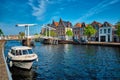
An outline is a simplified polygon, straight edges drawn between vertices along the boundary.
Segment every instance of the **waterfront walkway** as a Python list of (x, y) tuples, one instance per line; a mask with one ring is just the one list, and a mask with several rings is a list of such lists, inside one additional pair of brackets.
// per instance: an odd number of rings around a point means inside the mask
[(5, 41), (0, 41), (0, 80), (9, 80), (8, 77), (8, 75), (5, 62), (4, 61), (3, 53), (3, 49)]

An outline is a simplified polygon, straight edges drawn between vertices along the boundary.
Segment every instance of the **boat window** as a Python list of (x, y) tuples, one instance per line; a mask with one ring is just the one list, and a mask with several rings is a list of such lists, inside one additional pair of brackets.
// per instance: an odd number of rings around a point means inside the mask
[(22, 55), (21, 50), (16, 50), (16, 55)]
[(22, 51), (20, 49), (19, 51), (20, 55), (22, 55)]
[(23, 50), (23, 55), (28, 54), (27, 50)]
[(19, 55), (19, 51), (17, 49), (16, 51), (16, 55)]
[(12, 49), (11, 52), (11, 54), (15, 55), (15, 50)]
[(30, 49), (28, 49), (29, 54), (32, 54), (34, 52)]

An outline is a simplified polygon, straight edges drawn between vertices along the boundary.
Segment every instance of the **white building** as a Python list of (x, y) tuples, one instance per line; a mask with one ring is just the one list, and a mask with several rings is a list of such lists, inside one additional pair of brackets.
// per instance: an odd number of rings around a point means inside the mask
[(104, 23), (99, 29), (99, 42), (111, 42), (112, 40), (112, 27), (113, 27), (110, 23), (106, 22), (104, 22)]

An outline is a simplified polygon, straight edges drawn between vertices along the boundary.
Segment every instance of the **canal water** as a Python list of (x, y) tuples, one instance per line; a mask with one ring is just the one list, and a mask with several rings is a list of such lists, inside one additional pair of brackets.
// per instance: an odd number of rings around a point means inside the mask
[[(17, 68), (14, 67), (10, 68), (12, 74), (13, 80), (120, 80), (120, 48), (114, 47), (97, 46), (85, 45), (78, 45), (68, 44), (50, 45), (46, 45), (39, 43), (41, 42), (36, 42), (36, 46), (32, 49), (35, 51), (39, 58), (39, 61), (34, 63), (31, 70), (25, 70)], [(7, 53), (12, 46), (21, 45), (19, 41), (8, 41), (5, 46), (5, 55), (7, 55)]]

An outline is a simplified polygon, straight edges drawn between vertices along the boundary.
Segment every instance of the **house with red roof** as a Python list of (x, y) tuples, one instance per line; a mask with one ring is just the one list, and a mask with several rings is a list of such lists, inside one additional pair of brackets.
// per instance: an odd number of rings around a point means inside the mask
[[(73, 31), (72, 30), (72, 23), (68, 21), (64, 21), (60, 18), (59, 22), (55, 22), (54, 19), (51, 25), (51, 27), (55, 28), (56, 29), (57, 37), (60, 39), (64, 40), (68, 40), (68, 35), (67, 37), (66, 32), (69, 30)], [(71, 40), (72, 40), (72, 36), (70, 37), (69, 38)]]
[(84, 29), (87, 25), (83, 22), (84, 23), (76, 23), (73, 28), (73, 33), (74, 39), (80, 41), (80, 42), (88, 38), (84, 35)]

